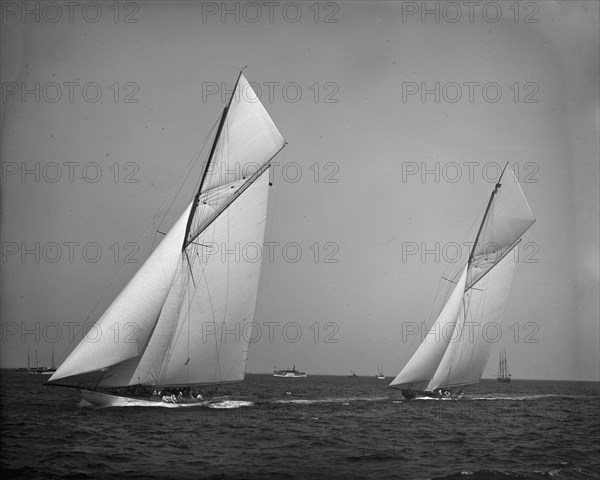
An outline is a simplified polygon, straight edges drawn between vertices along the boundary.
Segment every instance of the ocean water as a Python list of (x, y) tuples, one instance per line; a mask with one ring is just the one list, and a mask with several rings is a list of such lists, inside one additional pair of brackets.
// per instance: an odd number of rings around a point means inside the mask
[(524, 381), (514, 380), (508, 384), (487, 380), (467, 389), (462, 400), (424, 400), (402, 401), (400, 393), (386, 388), (389, 381), (368, 377), (310, 376), (306, 379), (276, 378), (269, 375), (248, 375), (244, 383), (220, 387), (215, 394), (221, 399), (209, 408), (197, 406), (181, 408), (143, 407), (93, 407), (82, 400), (77, 390), (42, 385), (47, 376), (4, 370), (0, 372), (1, 414), (1, 464), (3, 478), (54, 479), (119, 478), (146, 479), (294, 479), (313, 478), (518, 479), (577, 479), (600, 478), (600, 409), (599, 384), (594, 382)]

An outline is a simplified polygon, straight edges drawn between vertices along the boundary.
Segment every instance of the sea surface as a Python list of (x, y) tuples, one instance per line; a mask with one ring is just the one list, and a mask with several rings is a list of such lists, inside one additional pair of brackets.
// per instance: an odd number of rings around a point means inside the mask
[(489, 379), (467, 389), (462, 400), (401, 400), (401, 393), (387, 388), (389, 381), (368, 377), (312, 376), (305, 378), (276, 378), (269, 375), (248, 375), (243, 383), (220, 387), (214, 394), (219, 400), (210, 407), (94, 407), (82, 400), (77, 390), (42, 385), (47, 376), (3, 369), (0, 373), (1, 413), (1, 465), (3, 478), (54, 479), (119, 478), (142, 479), (321, 479), (395, 478), (420, 479), (577, 479), (600, 478), (600, 410), (599, 383), (581, 382), (515, 380), (505, 385)]

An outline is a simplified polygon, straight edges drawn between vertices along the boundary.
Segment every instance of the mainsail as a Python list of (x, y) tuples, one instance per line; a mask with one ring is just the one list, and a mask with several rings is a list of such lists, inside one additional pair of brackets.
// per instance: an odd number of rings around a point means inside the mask
[(157, 385), (182, 385), (222, 383), (243, 380), (258, 290), (266, 219), (269, 181), (269, 162), (286, 145), (282, 137), (245, 77), (241, 72), (231, 97), (221, 116), (218, 130), (197, 193), (192, 201), (167, 234), (86, 336), (60, 366), (48, 381), (73, 386), (113, 387), (144, 384)]
[(517, 255), (518, 244), (522, 236), (535, 221), (512, 169), (505, 167), (492, 193), (466, 265), (462, 270), (453, 290), (441, 312), (416, 351), (389, 386), (408, 387), (430, 391), (440, 388), (458, 387), (478, 382), (488, 360), (493, 343), (498, 340), (500, 323), (510, 291)]

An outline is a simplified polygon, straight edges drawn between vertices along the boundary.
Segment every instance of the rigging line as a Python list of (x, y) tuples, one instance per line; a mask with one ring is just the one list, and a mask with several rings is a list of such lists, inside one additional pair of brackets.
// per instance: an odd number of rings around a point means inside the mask
[(496, 183), (494, 189), (491, 194), (486, 208), (486, 212), (484, 213), (484, 217), (480, 226), (472, 249), (469, 257), (468, 264), (470, 265), (476, 249), (479, 239), (488, 216), (488, 213), (495, 197), (502, 185), (501, 181), (505, 171), (508, 166), (508, 161), (503, 169), (501, 174)]
[[(175, 185), (167, 197), (170, 197), (179, 183), (179, 186), (172, 198), (176, 198), (179, 194), (187, 178), (190, 174), (192, 170), (196, 165), (209, 139), (212, 135), (218, 123), (219, 119), (217, 118), (208, 133), (203, 140), (199, 149), (194, 156), (188, 167), (187, 171), (184, 171), (177, 181)], [(163, 218), (156, 227), (159, 228), (164, 220), (164, 215)], [(171, 204), (167, 210), (168, 211), (172, 205)]]
[(168, 338), (167, 347), (162, 360), (159, 373), (159, 377), (164, 380), (167, 368), (170, 362), (173, 352), (173, 348), (179, 337), (177, 330), (183, 307), (183, 303), (185, 299), (185, 293), (188, 288), (190, 278), (182, 274), (180, 278), (181, 292), (180, 298), (177, 304), (177, 310), (173, 318), (175, 319)]
[[(223, 312), (223, 317), (222, 321), (223, 326), (226, 326), (228, 302), (229, 296), (230, 280), (231, 276), (230, 273), (231, 262), (227, 260), (227, 274), (226, 279), (225, 302)], [(230, 158), (229, 139), (230, 141), (229, 132), (230, 132), (229, 125), (229, 119), (227, 118), (225, 122), (226, 130), (224, 136), (224, 146), (222, 154), (226, 157), (227, 166), (230, 162)], [(227, 245), (230, 246), (230, 209), (228, 208), (223, 212), (227, 214), (224, 220), (226, 224)], [(218, 375), (218, 378), (222, 378), (222, 374), (220, 366), (220, 349), (217, 348), (216, 362), (215, 369), (216, 370), (215, 374)], [(241, 171), (239, 175), (243, 176)]]
[(190, 275), (194, 288), (196, 288), (196, 285), (195, 280), (193, 275), (193, 271), (191, 263), (187, 250), (184, 250), (185, 255), (187, 260), (187, 264), (189, 269)]
[(186, 227), (182, 248), (185, 249), (188, 243), (188, 237), (195, 211), (198, 205), (200, 194), (203, 187), (217, 147), (220, 140), (221, 134), (223, 127), (226, 122), (228, 114), (230, 108), (240, 81), (242, 75), (242, 71), (240, 71), (233, 89), (232, 94), (227, 104), (224, 108), (219, 122), (219, 126), (207, 160), (206, 167), (203, 173), (198, 190), (192, 202), (192, 206)]
[[(206, 276), (205, 270), (205, 266), (198, 254), (198, 252), (196, 253), (199, 259), (199, 263), (201, 271), (201, 277), (204, 281), (205, 286), (208, 299), (211, 311), (212, 320), (214, 325), (218, 326), (215, 320), (215, 312), (211, 294), (210, 290)], [(214, 337), (215, 346), (215, 350), (217, 358), (219, 357), (219, 347), (217, 339), (217, 334)], [(206, 258), (205, 262), (208, 262), (209, 258)]]
[[(228, 299), (230, 283), (230, 263), (228, 260), (227, 265), (227, 280), (226, 284), (225, 305), (223, 316), (223, 322), (225, 322), (227, 317), (227, 313)], [(226, 209), (226, 215), (225, 219), (227, 230), (227, 242), (228, 248), (230, 245), (230, 209)], [(229, 130), (228, 128), (226, 134), (227, 156), (227, 164), (229, 165), (230, 158), (229, 155)], [(226, 125), (229, 125), (228, 121)], [(217, 360), (218, 363), (218, 357)]]
[[(160, 215), (166, 204), (170, 203), (170, 204), (166, 211), (167, 211), (171, 208), (173, 199), (179, 194), (185, 180), (195, 165), (207, 141), (215, 127), (216, 121), (209, 133), (205, 138), (199, 150), (192, 159), (186, 172), (181, 175), (159, 208), (158, 212), (154, 216), (149, 224), (137, 242), (138, 247), (143, 243), (152, 226)], [(113, 284), (122, 273), (123, 269), (129, 264), (124, 261), (119, 269), (114, 275), (109, 283), (105, 288), (96, 302), (86, 316), (86, 321), (90, 319), (91, 316), (98, 306), (102, 301)], [(166, 212), (162, 219), (157, 225), (157, 228), (159, 228), (166, 215)], [(78, 330), (82, 330), (85, 323), (85, 321)], [(181, 180), (181, 185), (177, 189), (177, 185)], [(70, 348), (67, 345), (65, 352)]]
[[(476, 348), (478, 342), (479, 334), (484, 330), (481, 328), (477, 328), (477, 336), (474, 335), (472, 342), (468, 342), (466, 346), (464, 342), (461, 342), (461, 347), (459, 353), (458, 361), (460, 366), (462, 365), (465, 352), (470, 355), (470, 362), (466, 365), (470, 366), (471, 382), (474, 377), (475, 368), (475, 364), (474, 360)], [(468, 307), (468, 311), (465, 309), (465, 319), (467, 318), (467, 314), (469, 314), (471, 319), (483, 318), (485, 311), (485, 302), (488, 291), (484, 288), (476, 301), (476, 305), (472, 306), (472, 300), (473, 294), (468, 292), (464, 293), (469, 296)]]
[[(190, 314), (192, 306), (192, 295), (188, 295), (187, 316), (187, 323), (186, 354), (187, 361), (183, 364), (186, 368), (186, 384), (190, 385), (189, 384), (189, 371), (190, 349), (190, 336), (191, 316)], [(196, 286), (193, 274), (193, 270), (188, 253), (186, 249), (184, 249), (190, 273), (190, 277), (194, 288), (194, 296), (196, 291)]]
[[(149, 335), (148, 336), (148, 340), (144, 346), (139, 356), (141, 361), (145, 354), (145, 353), (149, 346), (151, 340), (162, 317), (163, 308), (169, 297), (168, 292), (158, 317), (153, 326)], [(159, 379), (155, 372), (151, 372), (149, 368), (146, 374), (146, 378), (149, 378), (155, 382), (158, 385)], [(168, 287), (169, 293), (174, 286), (178, 279), (177, 270)], [(164, 362), (165, 357), (163, 357), (161, 361), (161, 367), (159, 371), (159, 377), (162, 370), (162, 362)], [(178, 317), (180, 310), (179, 306), (176, 314), (176, 318)], [(171, 333), (170, 338), (173, 337)], [(165, 322), (163, 321), (161, 324)]]
[[(274, 219), (276, 218), (277, 204), (278, 206), (277, 200), (279, 195), (280, 189), (280, 185), (282, 182), (276, 181), (275, 176), (275, 169), (269, 169), (269, 175), (273, 174), (273, 183), (269, 177), (269, 183), (275, 185), (275, 190), (272, 202), (273, 206), (271, 215), (271, 219), (269, 227), (268, 238), (272, 238), (272, 231), (274, 227)], [(286, 155), (287, 157), (285, 150), (281, 156), (281, 164), (285, 165)]]

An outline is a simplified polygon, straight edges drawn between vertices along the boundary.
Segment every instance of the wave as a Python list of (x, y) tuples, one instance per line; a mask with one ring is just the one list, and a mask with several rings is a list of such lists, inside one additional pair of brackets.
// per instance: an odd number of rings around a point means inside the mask
[(210, 408), (219, 409), (229, 409), (245, 407), (250, 407), (254, 405), (254, 402), (250, 401), (236, 400), (224, 400), (219, 402), (211, 403), (207, 406)]
[(318, 399), (282, 399), (274, 401), (274, 403), (285, 404), (304, 404), (308, 405), (312, 404), (329, 403), (339, 403), (347, 405), (351, 402), (380, 402), (389, 400), (389, 397), (385, 396), (376, 396), (372, 397), (329, 397)]
[(190, 403), (186, 404), (182, 403), (178, 404), (163, 402), (148, 402), (150, 401), (128, 399), (126, 403), (116, 403), (112, 405), (97, 406), (82, 398), (77, 406), (85, 408), (87, 407), (102, 408), (127, 407), (139, 407), (162, 408), (181, 408), (202, 407), (206, 407), (206, 404), (196, 403)]
[(574, 398), (572, 399), (590, 398), (589, 396), (575, 395), (553, 394), (536, 394), (514, 395), (484, 394), (480, 396), (466, 396), (462, 399), (467, 400), (505, 400), (512, 401), (535, 400), (550, 398)]

